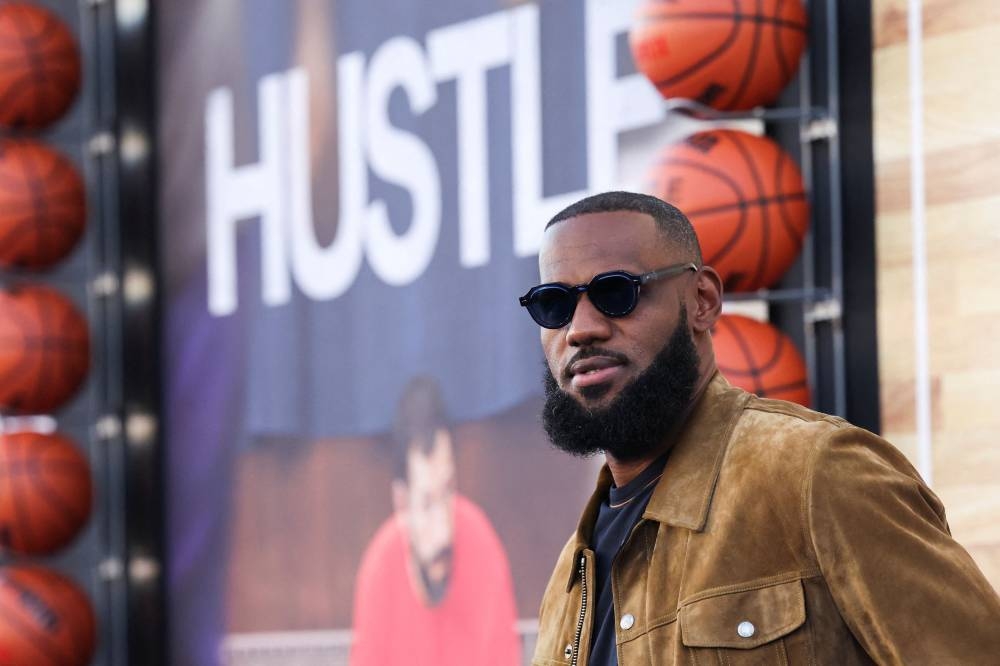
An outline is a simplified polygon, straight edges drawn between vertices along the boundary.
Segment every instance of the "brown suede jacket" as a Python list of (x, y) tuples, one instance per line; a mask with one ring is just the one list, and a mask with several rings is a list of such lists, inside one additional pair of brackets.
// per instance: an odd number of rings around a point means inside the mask
[[(863, 664), (1000, 665), (1000, 599), (965, 550), (951, 538), (943, 507), (902, 454), (884, 440), (845, 421), (784, 402), (755, 398), (716, 375), (690, 417), (643, 515), (613, 564), (612, 575), (619, 666), (674, 664)], [(595, 559), (589, 544), (591, 530), (612, 478), (605, 466), (576, 531), (562, 551), (543, 598), (534, 666), (586, 666), (592, 630)]]

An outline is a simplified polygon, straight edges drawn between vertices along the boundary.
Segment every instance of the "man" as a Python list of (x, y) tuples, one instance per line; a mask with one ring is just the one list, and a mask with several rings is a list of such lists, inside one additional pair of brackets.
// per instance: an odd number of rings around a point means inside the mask
[(456, 492), (456, 477), (452, 441), (436, 384), (428, 378), (417, 378), (408, 385), (400, 402), (392, 435), (395, 463), (392, 492), (395, 515), (380, 527), (364, 554), (357, 578), (354, 613), (354, 638), (351, 657), (351, 666), (464, 666), (468, 665), (509, 666), (520, 663), (520, 642), (515, 630), (516, 610), (508, 561), (500, 541), (482, 510)]
[(543, 423), (554, 445), (578, 456), (604, 451), (607, 462), (576, 530), (560, 555), (542, 602), (535, 664), (623, 664), (1000, 664), (1000, 600), (966, 552), (951, 538), (941, 504), (899, 452), (879, 437), (836, 418), (781, 401), (760, 399), (730, 385), (717, 373), (710, 332), (722, 308), (722, 284), (714, 269), (704, 266), (695, 234), (681, 211), (653, 197), (614, 191), (585, 199), (558, 213), (547, 226), (539, 258), (542, 283), (520, 299), (539, 325), (547, 366)]

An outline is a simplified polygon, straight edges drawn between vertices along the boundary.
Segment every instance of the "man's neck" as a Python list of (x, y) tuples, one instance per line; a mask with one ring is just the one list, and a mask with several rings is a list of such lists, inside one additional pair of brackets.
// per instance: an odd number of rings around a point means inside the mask
[(619, 460), (606, 453), (606, 461), (616, 487), (622, 487), (638, 476), (650, 464), (659, 458), (673, 446), (676, 440), (681, 434), (694, 407), (699, 401), (715, 373), (714, 364), (710, 372), (702, 373), (692, 395), (692, 400), (676, 426), (657, 449), (639, 459), (625, 461)]

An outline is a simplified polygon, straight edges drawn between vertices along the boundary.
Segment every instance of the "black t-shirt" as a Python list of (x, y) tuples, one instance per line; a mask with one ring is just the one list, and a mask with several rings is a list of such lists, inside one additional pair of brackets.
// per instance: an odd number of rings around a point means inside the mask
[(662, 475), (667, 456), (663, 456), (650, 464), (634, 479), (620, 488), (612, 486), (609, 491), (609, 497), (601, 504), (595, 525), (591, 545), (596, 555), (596, 611), (589, 663), (595, 666), (617, 666), (616, 636), (615, 627), (619, 620), (615, 616), (611, 583), (611, 571), (613, 560), (641, 517), (658, 480)]

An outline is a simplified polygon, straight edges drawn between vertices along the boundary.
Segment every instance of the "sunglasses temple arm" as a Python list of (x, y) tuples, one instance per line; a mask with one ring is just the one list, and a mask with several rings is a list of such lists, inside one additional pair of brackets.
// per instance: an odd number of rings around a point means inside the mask
[(672, 266), (659, 271), (655, 271), (642, 275), (640, 279), (643, 284), (651, 280), (669, 277), (688, 271), (697, 271), (698, 267), (693, 263), (687, 263), (682, 265)]

